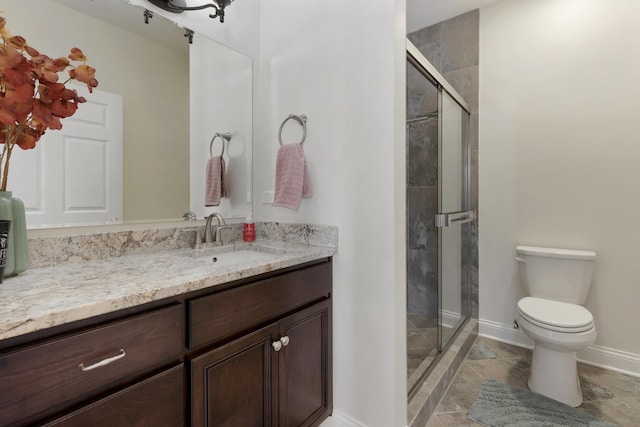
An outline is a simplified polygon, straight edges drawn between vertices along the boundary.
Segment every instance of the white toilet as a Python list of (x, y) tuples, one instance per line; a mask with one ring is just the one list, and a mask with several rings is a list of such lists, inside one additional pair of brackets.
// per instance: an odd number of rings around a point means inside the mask
[(520, 265), (522, 281), (528, 296), (523, 298), (518, 302), (517, 323), (526, 335), (534, 341), (532, 364), (528, 384), (532, 391), (542, 394), (574, 407), (579, 406), (583, 401), (577, 373), (576, 352), (592, 344), (596, 337), (596, 330), (592, 314), (581, 305), (585, 303), (591, 285), (593, 266), (597, 254), (592, 251), (560, 249), (526, 246), (516, 246), (516, 254)]

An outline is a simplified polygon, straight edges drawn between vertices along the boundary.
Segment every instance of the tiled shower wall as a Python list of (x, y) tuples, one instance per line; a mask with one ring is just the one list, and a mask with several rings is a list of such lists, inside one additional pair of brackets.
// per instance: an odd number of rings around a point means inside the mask
[[(419, 313), (428, 314), (425, 310), (433, 310), (438, 297), (431, 292), (437, 292), (437, 286), (428, 286), (432, 281), (437, 279), (437, 238), (436, 231), (432, 224), (437, 207), (437, 129), (435, 135), (429, 124), (418, 126), (409, 125), (407, 129), (408, 139), (408, 221), (409, 248), (408, 295), (409, 303), (408, 310), (412, 312), (412, 298), (415, 298), (415, 305), (425, 304)], [(478, 126), (479, 74), (479, 11), (475, 10), (409, 34), (408, 37), (430, 62), (470, 105), (471, 187), (470, 196), (471, 208), (478, 211)], [(468, 229), (471, 242), (471, 255), (465, 258), (469, 265), (471, 288), (471, 316), (478, 319), (478, 223), (474, 221)], [(424, 214), (418, 214), (415, 209), (418, 202), (429, 207)], [(424, 153), (433, 159), (423, 164), (419, 164)], [(408, 93), (408, 109), (411, 115), (411, 94)], [(412, 76), (408, 74), (408, 88), (412, 85)], [(431, 169), (424, 177), (422, 167)], [(433, 120), (433, 126), (437, 127), (437, 121)], [(420, 281), (424, 285), (417, 286)]]
[(408, 287), (408, 312), (419, 314), (432, 319), (437, 319), (437, 269), (438, 241), (433, 219), (438, 207), (438, 95), (436, 87), (412, 66), (408, 64), (407, 79), (407, 109), (408, 113), (407, 134), (407, 203), (408, 269), (407, 273)]

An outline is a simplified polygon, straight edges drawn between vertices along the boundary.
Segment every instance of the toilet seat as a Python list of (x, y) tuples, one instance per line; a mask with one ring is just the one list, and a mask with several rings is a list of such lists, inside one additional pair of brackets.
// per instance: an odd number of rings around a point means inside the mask
[(521, 316), (531, 323), (547, 330), (568, 333), (576, 333), (589, 331), (595, 327), (592, 314), (585, 308), (579, 305), (533, 297), (524, 297), (518, 303), (518, 311)]

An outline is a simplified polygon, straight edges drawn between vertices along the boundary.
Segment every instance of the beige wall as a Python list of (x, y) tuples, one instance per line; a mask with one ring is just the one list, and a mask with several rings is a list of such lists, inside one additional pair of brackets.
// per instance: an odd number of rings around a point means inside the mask
[[(124, 194), (124, 220), (171, 218), (180, 217), (189, 207), (189, 90), (188, 45), (181, 51), (174, 51), (160, 44), (78, 13), (53, 2), (40, 0), (22, 0), (18, 1), (0, 1), (0, 7), (12, 33), (21, 35), (39, 51), (53, 57), (68, 55), (70, 47), (80, 47), (89, 58), (89, 64), (95, 67), (100, 90), (117, 93), (123, 96), (124, 121), (123, 162)], [(141, 16), (140, 25), (144, 24)]]
[(521, 338), (510, 329), (516, 310), (516, 301), (523, 294), (518, 282), (514, 250), (516, 244), (592, 249), (598, 253), (593, 284), (586, 307), (594, 314), (598, 334), (595, 346), (579, 355), (584, 359), (640, 374), (640, 335), (635, 331), (640, 321), (640, 223), (636, 217), (639, 211), (640, 149), (637, 125), (640, 98), (638, 41), (640, 37), (640, 1), (631, 0), (510, 0), (482, 9), (480, 19), (480, 308), (481, 332), (516, 341)]

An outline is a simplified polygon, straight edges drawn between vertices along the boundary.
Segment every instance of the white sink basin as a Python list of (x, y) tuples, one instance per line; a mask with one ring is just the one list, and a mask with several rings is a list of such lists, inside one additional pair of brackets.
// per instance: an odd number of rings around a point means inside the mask
[(244, 263), (267, 262), (277, 259), (279, 255), (265, 252), (250, 250), (240, 250), (214, 255), (211, 258), (211, 262), (216, 265), (224, 266), (228, 265)]
[(226, 251), (222, 251), (214, 249), (201, 249), (187, 255), (198, 260), (198, 262), (211, 264), (217, 266), (225, 266), (241, 264), (266, 263), (278, 259), (281, 255), (275, 253), (271, 253), (263, 251), (249, 249), (245, 249)]

